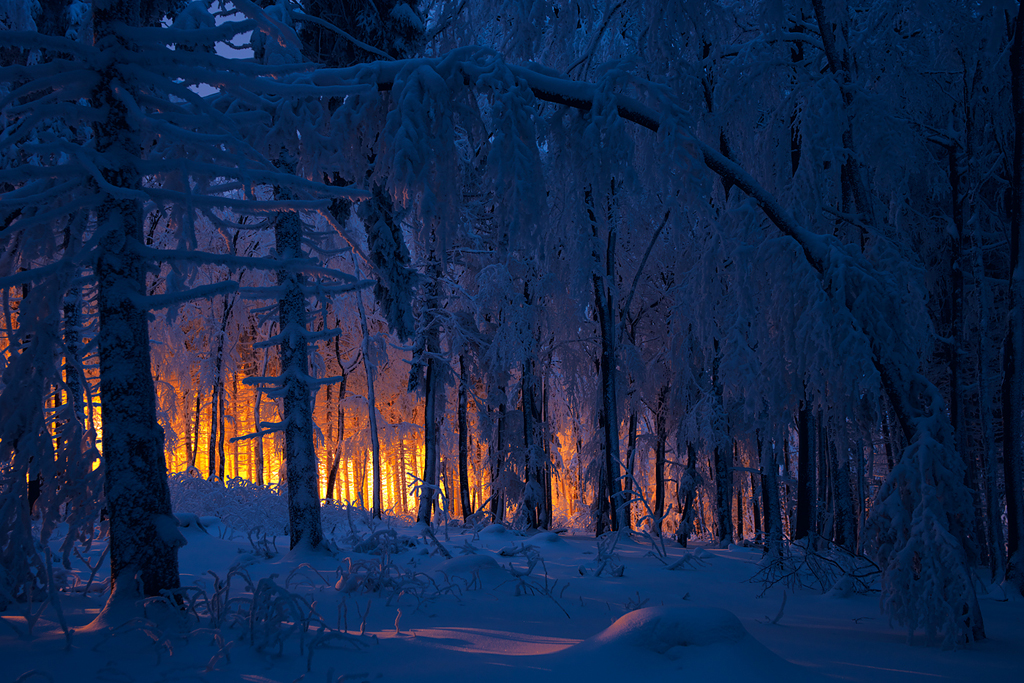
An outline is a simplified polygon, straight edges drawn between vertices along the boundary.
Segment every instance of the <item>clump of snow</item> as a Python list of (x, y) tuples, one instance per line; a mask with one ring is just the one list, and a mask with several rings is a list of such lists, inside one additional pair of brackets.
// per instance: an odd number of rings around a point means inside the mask
[(177, 548), (186, 545), (187, 541), (178, 529), (179, 525), (178, 519), (171, 515), (156, 515), (153, 519), (157, 532), (157, 536), (167, 545)]
[(541, 545), (563, 544), (564, 542), (558, 535), (552, 532), (541, 532), (529, 538), (529, 543), (540, 546)]
[(443, 562), (438, 565), (435, 571), (444, 573), (448, 575), (468, 575), (479, 571), (494, 570), (499, 572), (503, 571), (492, 556), (486, 555), (464, 555)]
[(391, 16), (397, 20), (404, 23), (422, 32), (423, 27), (420, 19), (407, 3), (402, 2), (394, 6), (391, 11)]
[(724, 609), (705, 607), (678, 606), (674, 607), (649, 607), (636, 610), (621, 617), (611, 626), (578, 646), (583, 650), (615, 645), (637, 647), (678, 659), (680, 647), (696, 647), (722, 643), (736, 644), (748, 637), (748, 633), (734, 614)]
[[(817, 676), (786, 661), (755, 640), (733, 613), (722, 608), (677, 605), (640, 608), (622, 616), (602, 632), (554, 656), (577, 669), (580, 679), (613, 680), (643, 665), (650, 674), (672, 676), (671, 671), (685, 672), (688, 679), (779, 681), (788, 683), (819, 680)], [(651, 655), (661, 656), (652, 660)]]

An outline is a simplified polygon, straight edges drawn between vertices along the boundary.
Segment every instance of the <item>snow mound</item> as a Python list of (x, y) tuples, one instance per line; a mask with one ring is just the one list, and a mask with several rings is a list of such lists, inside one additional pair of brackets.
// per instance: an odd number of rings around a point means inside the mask
[(735, 644), (745, 639), (749, 634), (733, 613), (723, 609), (707, 607), (649, 607), (633, 611), (621, 617), (608, 628), (584, 642), (581, 647), (602, 647), (618, 645), (637, 647), (661, 654), (678, 654), (675, 648), (698, 647), (721, 643)]
[(467, 589), (485, 589), (490, 590), (508, 581), (510, 577), (509, 572), (500, 566), (491, 555), (467, 555), (456, 557), (441, 563), (433, 570), (439, 581), (442, 577), (448, 581), (456, 580)]
[(479, 532), (481, 536), (486, 535), (504, 535), (508, 533), (507, 527), (499, 523), (495, 523), (487, 526)]
[(760, 682), (793, 683), (800, 681), (820, 681), (818, 676), (779, 657), (751, 636), (733, 613), (720, 608), (691, 606), (661, 606), (640, 609), (626, 614), (600, 633), (555, 655), (558, 666), (575, 668), (579, 679), (614, 680), (619, 677), (629, 677), (632, 671), (647, 671), (653, 680), (665, 676), (672, 679), (685, 673), (687, 680), (709, 679), (726, 681), (755, 680)]
[(537, 545), (564, 544), (565, 542), (559, 535), (552, 532), (541, 532), (536, 534), (528, 539), (530, 544)]
[(208, 534), (205, 526), (197, 515), (193, 513), (176, 513), (175, 516), (177, 520), (179, 529), (194, 533)]

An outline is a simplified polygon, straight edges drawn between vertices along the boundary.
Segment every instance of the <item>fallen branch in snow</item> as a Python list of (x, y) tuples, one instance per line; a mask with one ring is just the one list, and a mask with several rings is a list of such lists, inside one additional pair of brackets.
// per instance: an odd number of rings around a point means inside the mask
[(696, 552), (690, 551), (686, 551), (676, 562), (666, 567), (669, 570), (679, 570), (684, 569), (689, 565), (695, 568), (699, 566), (709, 566), (708, 562), (699, 556)]

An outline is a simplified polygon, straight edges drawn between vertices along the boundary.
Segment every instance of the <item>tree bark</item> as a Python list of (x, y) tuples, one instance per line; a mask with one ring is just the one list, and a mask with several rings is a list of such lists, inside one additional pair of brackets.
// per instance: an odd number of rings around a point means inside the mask
[(417, 518), (418, 522), (430, 524), (433, 508), (435, 504), (439, 482), (439, 463), (437, 409), (437, 398), (436, 359), (431, 356), (427, 361), (425, 380), (424, 386), (426, 395), (424, 411), (425, 445), (422, 483)]
[(468, 374), (464, 356), (460, 355), (459, 359), (460, 369), (458, 392), (458, 404), (457, 409), (458, 413), (459, 451), (458, 455), (460, 504), (464, 523), (473, 512), (470, 500), (468, 464), (469, 439), (467, 386)]
[[(308, 372), (307, 314), (304, 290), (305, 276), (296, 268), (285, 265), (289, 261), (305, 258), (301, 248), (303, 228), (297, 212), (278, 213), (274, 228), (276, 252), (283, 265), (277, 272), (278, 285), (284, 291), (277, 304), (280, 329), (281, 390), (283, 397), (283, 417), (285, 440), (290, 547), (303, 545), (318, 550), (324, 543), (318, 482), (318, 470), (314, 448), (311, 397)], [(276, 197), (289, 198), (282, 188), (275, 188)], [(282, 166), (292, 170), (290, 163), (284, 162)]]
[(762, 485), (766, 494), (764, 508), (764, 524), (766, 540), (766, 547), (770, 556), (781, 561), (783, 553), (783, 535), (780, 492), (778, 477), (778, 461), (775, 444), (773, 442), (769, 448), (763, 449), (762, 453), (761, 466), (763, 473), (763, 480)]
[[(599, 476), (596, 531), (599, 536), (603, 531), (606, 516), (610, 516), (611, 530), (616, 531), (624, 525), (626, 512), (621, 489), (621, 460), (619, 452), (619, 429), (617, 399), (617, 344), (618, 332), (615, 318), (616, 310), (614, 294), (616, 233), (615, 220), (610, 206), (608, 212), (608, 232), (604, 241), (605, 251), (603, 257), (596, 248), (599, 236), (597, 210), (592, 189), (588, 188), (584, 194), (584, 202), (587, 210), (595, 245), (592, 255), (594, 272), (592, 280), (601, 341), (600, 371), (601, 377), (600, 418), (599, 422), (602, 429), (602, 471)], [(614, 197), (615, 187), (613, 180), (610, 192)]]
[(687, 458), (685, 473), (680, 482), (677, 491), (681, 499), (680, 503), (681, 513), (680, 528), (677, 539), (682, 547), (687, 547), (688, 539), (692, 531), (697, 489), (696, 449), (692, 443), (686, 442)]
[(655, 461), (654, 468), (655, 490), (654, 518), (652, 530), (656, 535), (661, 536), (663, 519), (665, 515), (665, 468), (667, 457), (667, 442), (668, 438), (667, 425), (667, 408), (666, 401), (669, 385), (665, 384), (659, 389), (655, 421)]
[(191, 450), (189, 458), (189, 464), (190, 468), (196, 466), (199, 444), (200, 424), (201, 418), (202, 392), (197, 381), (196, 388), (196, 401), (194, 415), (194, 435), (191, 444)]
[(331, 500), (337, 499), (334, 493), (337, 482), (338, 474), (343, 451), (345, 430), (344, 423), (345, 417), (345, 413), (342, 402), (345, 398), (347, 379), (347, 375), (342, 367), (338, 393), (337, 428), (337, 438), (333, 456), (328, 474), (326, 497)]
[(1018, 7), (1014, 30), (1014, 40), (1011, 52), (1011, 81), (1014, 139), (1010, 218), (1010, 277), (1007, 320), (1008, 330), (1005, 338), (1003, 358), (1003, 457), (1008, 527), (1007, 538), (1007, 576), (1024, 596), (1024, 476), (1024, 416), (1024, 325), (1024, 240), (1020, 239), (1024, 220), (1024, 8)]
[(815, 485), (814, 450), (813, 437), (814, 433), (813, 420), (810, 408), (805, 405), (800, 408), (798, 419), (798, 470), (796, 522), (792, 540), (799, 540), (807, 537), (812, 529), (813, 510), (816, 506)]
[(543, 432), (536, 391), (537, 378), (535, 373), (536, 363), (532, 358), (524, 362), (521, 389), (521, 399), (522, 405), (524, 450), (526, 454), (525, 473), (525, 487), (524, 505), (527, 509), (528, 523), (531, 528), (547, 528), (548, 524), (545, 506), (545, 492), (543, 450), (540, 436)]
[(730, 450), (722, 445), (725, 439), (724, 390), (719, 378), (719, 368), (721, 360), (718, 340), (714, 340), (714, 350), (715, 356), (712, 362), (712, 388), (716, 414), (713, 427), (715, 443), (713, 451), (713, 463), (715, 486), (715, 517), (717, 542), (720, 547), (725, 547), (733, 541), (733, 534), (731, 514), (731, 475)]
[[(429, 525), (439, 492), (440, 461), (439, 442), (439, 418), (438, 403), (443, 402), (443, 385), (441, 381), (438, 357), (440, 350), (440, 324), (435, 311), (440, 304), (440, 287), (441, 267), (435, 251), (431, 250), (429, 254), (428, 279), (424, 301), (425, 311), (423, 349), (425, 357), (425, 373), (423, 381), (424, 403), (424, 454), (423, 475), (416, 521)], [(431, 243), (437, 239), (431, 232)]]
[(504, 465), (504, 446), (505, 416), (506, 408), (504, 403), (499, 403), (494, 450), (489, 459), (492, 463), (491, 478), (491, 514), (492, 522), (499, 523), (504, 521), (505, 508), (504, 493), (502, 489), (502, 476)]
[(105, 196), (96, 216), (100, 247), (95, 269), (98, 285), (100, 388), (103, 410), (103, 454), (105, 465), (105, 492), (109, 520), (112, 599), (119, 593), (134, 594), (137, 576), (145, 596), (179, 588), (177, 548), (185, 542), (172, 515), (164, 454), (164, 435), (156, 417), (156, 396), (152, 375), (147, 311), (137, 303), (146, 294), (145, 263), (139, 251), (143, 245), (142, 208), (138, 196), (142, 180), (136, 165), (142, 146), (137, 124), (130, 115), (126, 103), (133, 96), (135, 77), (121, 72), (122, 60), (111, 56), (134, 51), (128, 40), (117, 27), (139, 25), (138, 4), (122, 0), (97, 0), (92, 4), (95, 45), (111, 54), (97, 74), (99, 80), (92, 96), (92, 107), (106, 115), (93, 126), (95, 152), (108, 160), (102, 171), (104, 181), (126, 193)]
[[(227, 323), (234, 302), (229, 303), (225, 296), (222, 300), (222, 313), (220, 326), (217, 335), (216, 349), (214, 355), (214, 374), (211, 392), (211, 417), (210, 421), (208, 475), (211, 479), (216, 475), (223, 482), (225, 473), (223, 453), (223, 403), (223, 357)], [(217, 456), (218, 450), (220, 454), (220, 459), (218, 464)]]
[[(368, 419), (371, 439), (372, 467), (372, 508), (371, 513), (374, 518), (381, 519), (383, 506), (382, 495), (382, 481), (379, 436), (377, 424), (375, 389), (376, 362), (371, 356), (371, 352), (369, 340), (369, 332), (361, 290), (356, 295), (362, 335), (362, 353), (367, 382)], [(360, 277), (358, 267), (355, 274)]]

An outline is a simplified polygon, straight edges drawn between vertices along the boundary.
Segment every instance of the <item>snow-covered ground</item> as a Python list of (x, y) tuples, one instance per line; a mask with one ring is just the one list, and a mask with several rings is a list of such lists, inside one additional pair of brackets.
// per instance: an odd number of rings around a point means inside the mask
[[(188, 616), (150, 600), (144, 617), (116, 611), (88, 628), (106, 602), (106, 561), (85, 593), (91, 570), (77, 557), (59, 605), (73, 634), (69, 646), (52, 607), (43, 608), (29, 635), (25, 604), (7, 610), (0, 636), (0, 681), (208, 681), (289, 682), (296, 681), (542, 681), (689, 680), (742, 681), (1014, 681), (1024, 672), (1024, 600), (998, 600), (999, 590), (982, 601), (989, 639), (952, 652), (914, 642), (879, 615), (877, 594), (823, 595), (819, 590), (770, 587), (752, 581), (763, 555), (757, 548), (709, 549), (693, 543), (688, 550), (667, 542), (665, 558), (645, 537), (620, 535), (614, 544), (576, 533), (524, 535), (499, 526), (437, 529), (433, 538), (420, 527), (385, 522), (367, 527), (363, 513), (328, 516), (325, 525), (340, 548), (336, 555), (287, 551), (287, 537), (248, 536), (215, 517), (182, 516), (187, 543), (179, 555)], [(99, 542), (83, 558), (95, 564), (105, 549)]]

